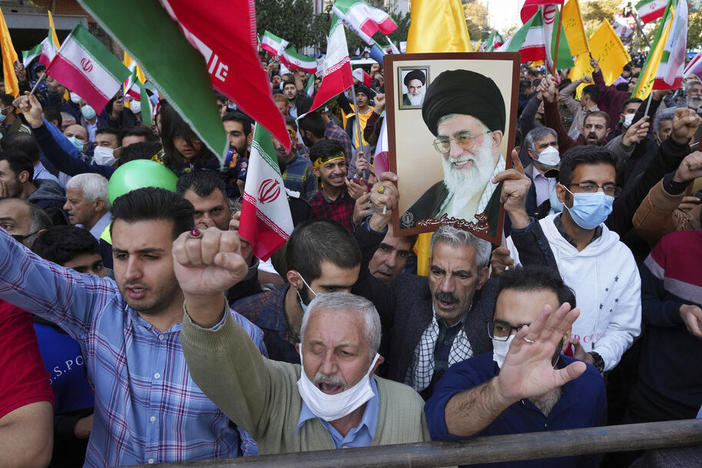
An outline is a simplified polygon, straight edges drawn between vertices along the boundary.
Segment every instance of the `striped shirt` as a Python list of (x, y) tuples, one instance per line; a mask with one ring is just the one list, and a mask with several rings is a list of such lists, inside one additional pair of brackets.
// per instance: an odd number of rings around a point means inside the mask
[[(85, 361), (89, 382), (95, 393), (95, 414), (84, 466), (94, 467), (158, 463), (237, 456), (239, 452), (239, 437), (236, 429), (230, 426), (228, 418), (204, 394), (190, 377), (180, 342), (180, 322), (163, 333), (144, 320), (127, 305), (114, 281), (76, 272), (40, 258), (12, 239), (4, 230), (0, 228), (0, 298), (59, 325), (80, 344)], [(261, 330), (240, 315), (231, 312), (264, 354)]]

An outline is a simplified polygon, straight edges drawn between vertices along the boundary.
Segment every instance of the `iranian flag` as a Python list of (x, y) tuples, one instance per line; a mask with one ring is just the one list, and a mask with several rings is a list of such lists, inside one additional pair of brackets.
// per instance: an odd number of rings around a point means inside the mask
[(387, 119), (384, 115), (375, 151), (373, 162), (373, 170), (377, 178), (380, 179), (382, 173), (389, 171), (389, 162), (388, 160), (389, 148), (387, 130)]
[(355, 68), (352, 73), (353, 78), (354, 78), (366, 86), (370, 88), (372, 83), (372, 79), (370, 75), (362, 68)]
[(640, 18), (644, 24), (654, 21), (663, 16), (669, 0), (641, 0), (636, 5), (636, 9)]
[(385, 11), (370, 6), (363, 1), (355, 0), (335, 0), (333, 7), (333, 11), (342, 21), (350, 26), (364, 41), (370, 45), (376, 43), (372, 40), (372, 36), (379, 31), (386, 35), (391, 33), (397, 29), (397, 25)]
[(48, 40), (48, 37), (46, 39), (33, 48), (29, 50), (22, 50), (22, 56), (23, 58), (22, 63), (26, 69), (32, 61), (40, 56), (44, 47), (44, 42)]
[(702, 51), (700, 51), (688, 64), (684, 71), (684, 78), (692, 74), (702, 78)]
[(54, 78), (65, 86), (78, 94), (99, 114), (108, 102), (119, 90), (123, 82), (129, 75), (129, 70), (98, 40), (90, 34), (86, 28), (79, 23), (73, 29), (46, 70), (46, 74)]
[[(521, 52), (521, 63), (536, 61), (544, 61), (550, 71), (554, 74), (553, 54), (554, 56), (557, 28), (552, 27), (558, 23), (558, 11), (555, 5), (548, 4), (539, 8), (527, 23), (521, 28), (497, 51), (506, 52)], [(561, 28), (561, 34), (558, 53), (558, 62), (555, 69), (564, 69), (573, 67), (574, 65), (565, 34)]]
[(685, 64), (688, 22), (688, 9), (686, 0), (678, 0), (673, 13), (673, 20), (656, 74), (653, 85), (653, 90), (677, 89), (681, 87)]
[(273, 34), (268, 31), (265, 31), (261, 43), (261, 47), (268, 52), (271, 56), (277, 56), (281, 54), (285, 50), (289, 43), (289, 42)]
[(262, 260), (268, 260), (272, 254), (285, 244), (293, 230), (293, 223), (286, 192), (270, 133), (261, 125), (256, 125), (249, 161), (241, 211), (239, 233), (241, 237), (251, 243), (255, 255)]
[(481, 49), (486, 52), (492, 52), (499, 48), (504, 44), (504, 40), (500, 33), (494, 30), (489, 37), (484, 45)]
[(316, 60), (298, 52), (295, 48), (291, 46), (284, 50), (280, 57), (280, 61), (286, 65), (289, 69), (300, 69), (310, 73), (316, 73), (317, 69)]
[(316, 76), (312, 73), (309, 77), (305, 87), (305, 92), (306, 96), (311, 98), (313, 96), (314, 92), (314, 84)]
[(345, 33), (342, 21), (334, 15), (331, 25), (327, 43), (327, 52), (324, 62), (324, 69), (322, 81), (309, 111), (311, 112), (317, 109), (353, 85), (353, 80)]

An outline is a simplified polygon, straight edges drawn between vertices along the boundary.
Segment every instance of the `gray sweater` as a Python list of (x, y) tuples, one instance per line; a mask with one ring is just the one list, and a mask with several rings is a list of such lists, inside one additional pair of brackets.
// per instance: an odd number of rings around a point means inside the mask
[[(208, 397), (236, 424), (249, 432), (257, 442), (260, 454), (275, 454), (305, 451), (335, 449), (331, 437), (318, 418), (307, 420), (299, 430), (297, 426), (303, 402), (296, 386), (301, 370), (299, 365), (269, 360), (263, 357), (241, 327), (227, 313), (222, 325), (217, 328), (205, 329), (195, 325), (186, 313), (183, 320), (181, 335), (183, 350), (192, 378)], [(414, 390), (405, 385), (374, 376), (380, 400), (377, 425), (372, 445), (382, 445), (430, 441), (423, 410), (424, 402)]]

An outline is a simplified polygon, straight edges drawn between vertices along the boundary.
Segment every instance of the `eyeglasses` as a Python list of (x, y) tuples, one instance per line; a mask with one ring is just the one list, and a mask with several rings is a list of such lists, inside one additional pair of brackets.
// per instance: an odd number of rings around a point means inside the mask
[(434, 140), (433, 143), (435, 150), (441, 154), (446, 154), (450, 152), (451, 145), (451, 141), (455, 141), (464, 151), (472, 151), (476, 144), (476, 139), (480, 137), (491, 133), (491, 131), (487, 131), (477, 135), (471, 135), (468, 133), (460, 133), (453, 138), (447, 137), (440, 137)]
[(488, 332), (489, 338), (499, 341), (507, 341), (512, 334), (513, 329), (516, 335), (524, 326), (528, 326), (528, 323), (521, 324), (516, 326), (513, 326), (506, 322), (490, 320), (486, 321)]
[(571, 187), (578, 187), (581, 192), (588, 193), (595, 193), (601, 188), (605, 195), (616, 197), (620, 195), (622, 190), (621, 187), (616, 186), (616, 184), (612, 183), (606, 183), (602, 185), (599, 185), (593, 182), (582, 182), (580, 183), (572, 183), (568, 185)]

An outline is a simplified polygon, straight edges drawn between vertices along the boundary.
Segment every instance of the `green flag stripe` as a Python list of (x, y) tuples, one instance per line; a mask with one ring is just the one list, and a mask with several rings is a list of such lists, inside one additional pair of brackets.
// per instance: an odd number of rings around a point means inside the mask
[(130, 73), (128, 69), (113, 54), (79, 22), (73, 29), (70, 36), (88, 53), (96, 59), (108, 73), (112, 75), (117, 81), (124, 81), (129, 77)]
[(270, 154), (275, 154), (275, 150), (271, 138), (270, 134), (266, 135), (267, 131), (263, 132), (260, 130), (266, 130), (262, 127), (259, 129), (257, 124), (257, 130), (255, 133), (255, 137), (252, 143), (252, 151), (257, 151), (261, 157), (271, 168), (276, 174), (281, 175), (281, 174), (278, 162), (271, 157)]

